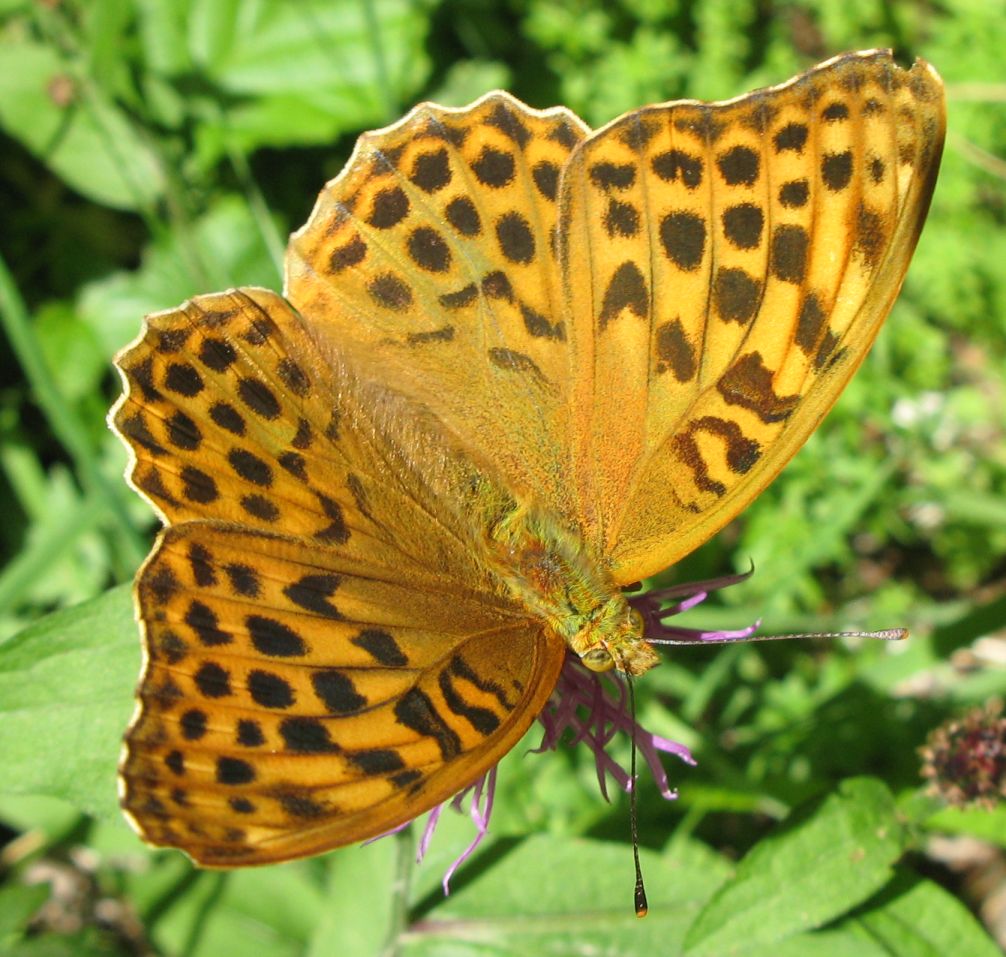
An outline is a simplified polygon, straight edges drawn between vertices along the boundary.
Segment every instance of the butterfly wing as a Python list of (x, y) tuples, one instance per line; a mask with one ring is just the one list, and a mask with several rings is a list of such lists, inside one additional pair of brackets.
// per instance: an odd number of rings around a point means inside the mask
[(361, 384), (333, 352), (315, 342), (299, 317), (280, 297), (262, 290), (243, 290), (194, 300), (180, 309), (152, 316), (142, 338), (118, 358), (128, 389), (113, 414), (114, 425), (132, 450), (131, 479), (169, 524), (138, 577), (136, 601), (145, 636), (145, 667), (121, 769), (122, 803), (142, 834), (153, 842), (181, 847), (202, 864), (221, 866), (263, 863), (297, 857), (383, 833), (460, 791), (491, 767), (519, 740), (551, 694), (565, 653), (496, 588), (478, 562), (465, 512), (492, 505), (491, 481), (453, 448), (414, 402), (405, 406), (388, 390)]
[(458, 435), (472, 454), (492, 461), (508, 488), (549, 508), (583, 533), (590, 551), (606, 557), (618, 582), (636, 581), (679, 560), (740, 512), (773, 478), (818, 424), (865, 355), (900, 288), (935, 182), (945, 126), (942, 85), (928, 64), (901, 71), (887, 52), (874, 51), (841, 56), (786, 84), (719, 104), (673, 103), (635, 111), (594, 134), (564, 109), (540, 113), (498, 93), (460, 111), (424, 104), (394, 127), (363, 137), (345, 172), (324, 190), (309, 224), (295, 236), (286, 265), (291, 300), (375, 378), (392, 377), (400, 391), (419, 400)]
[(128, 733), (121, 774), (123, 806), (143, 836), (152, 843), (180, 847), (201, 864), (215, 866), (261, 864), (305, 856), (384, 833), (449, 798), (486, 772), (520, 739), (549, 696), (563, 659), (539, 632), (471, 597), (412, 581), (399, 570), (357, 562), (330, 546), (199, 520), (168, 528), (138, 579), (138, 605), (145, 632), (146, 661), (138, 713)]
[(555, 247), (556, 199), (561, 170), (573, 148), (586, 136), (586, 125), (563, 108), (535, 112), (504, 93), (494, 93), (462, 110), (422, 104), (395, 126), (362, 136), (344, 172), (324, 189), (308, 223), (292, 238), (286, 261), (286, 296), (314, 323), (317, 335), (339, 344), (364, 373), (418, 399), (464, 439), (469, 450), (493, 462), (512, 489), (550, 503), (562, 501), (568, 488), (561, 466), (570, 426), (562, 386), (568, 379), (568, 329), (564, 321)]
[(638, 110), (598, 131), (575, 150), (564, 170), (561, 187), (559, 241), (572, 353), (573, 466), (578, 511), (596, 551), (609, 556), (618, 583), (637, 581), (672, 564), (711, 536), (759, 494), (813, 431), (864, 357), (900, 288), (927, 210), (939, 163), (945, 126), (942, 84), (932, 68), (920, 61), (907, 71), (896, 67), (889, 53), (878, 51), (840, 56), (786, 84), (719, 104), (680, 102)]

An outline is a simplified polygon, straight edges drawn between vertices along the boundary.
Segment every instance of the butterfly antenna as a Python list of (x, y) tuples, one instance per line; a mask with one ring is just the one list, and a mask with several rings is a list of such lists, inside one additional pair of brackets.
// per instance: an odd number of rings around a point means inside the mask
[(628, 689), (631, 721), (630, 793), (630, 829), (635, 871), (634, 905), (636, 916), (643, 919), (648, 912), (648, 905), (641, 868), (639, 856), (637, 801), (637, 772), (636, 711), (633, 678), (626, 673), (626, 681)]
[(711, 636), (696, 638), (664, 638), (647, 636), (647, 641), (652, 644), (680, 646), (689, 645), (703, 645), (708, 646), (718, 644), (817, 639), (866, 638), (885, 641), (899, 641), (908, 638), (908, 630), (904, 628), (895, 628), (876, 631), (821, 632), (767, 635), (749, 634), (730, 634), (726, 637)]

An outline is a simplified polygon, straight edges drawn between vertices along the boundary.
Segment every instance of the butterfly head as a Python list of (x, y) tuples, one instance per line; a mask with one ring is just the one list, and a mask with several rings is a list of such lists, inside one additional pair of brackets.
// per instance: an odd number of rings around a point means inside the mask
[(659, 663), (659, 657), (652, 647), (643, 637), (644, 624), (642, 615), (635, 609), (625, 603), (621, 602), (612, 602), (602, 615), (576, 637), (580, 640), (572, 643), (584, 664), (590, 671), (603, 672), (615, 669), (632, 676), (640, 675)]

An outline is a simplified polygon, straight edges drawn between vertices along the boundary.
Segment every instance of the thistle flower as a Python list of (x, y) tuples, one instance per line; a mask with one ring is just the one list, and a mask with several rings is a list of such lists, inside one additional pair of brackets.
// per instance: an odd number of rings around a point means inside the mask
[(995, 703), (973, 709), (960, 718), (948, 721), (931, 732), (926, 744), (920, 751), (923, 761), (922, 775), (930, 781), (929, 792), (944, 799), (948, 804), (959, 807), (976, 806), (991, 809), (1006, 796), (1006, 718), (1002, 717), (1002, 703)]
[[(648, 731), (639, 724), (631, 710), (626, 680), (616, 672), (597, 673), (584, 667), (576, 655), (569, 652), (551, 698), (537, 719), (543, 730), (541, 741), (532, 753), (555, 750), (562, 744), (584, 744), (592, 751), (601, 795), (608, 801), (607, 782), (609, 775), (623, 791), (630, 792), (635, 784), (627, 771), (608, 753), (607, 746), (619, 734), (629, 735), (664, 799), (674, 800), (678, 792), (671, 787), (661, 756), (669, 753), (690, 766), (697, 763), (686, 745)], [(758, 623), (742, 630), (706, 632), (668, 624), (666, 620), (703, 602), (712, 591), (745, 581), (750, 573), (741, 574), (629, 595), (629, 603), (644, 616), (646, 640), (661, 644), (697, 644), (745, 640), (755, 632)], [(470, 815), (476, 831), (472, 841), (447, 870), (443, 878), (444, 893), (448, 895), (450, 880), (461, 865), (471, 856), (488, 832), (498, 768), (494, 767), (471, 786), (429, 812), (418, 847), (417, 860), (424, 859), (445, 806)], [(671, 606), (660, 607), (670, 600)]]

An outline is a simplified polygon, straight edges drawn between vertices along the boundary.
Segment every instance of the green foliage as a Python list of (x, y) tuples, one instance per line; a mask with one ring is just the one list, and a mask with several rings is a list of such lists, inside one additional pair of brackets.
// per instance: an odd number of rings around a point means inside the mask
[[(891, 955), (999, 952), (959, 897), (958, 881), (925, 856), (929, 834), (965, 835), (1006, 848), (1004, 812), (934, 808), (922, 797), (916, 752), (931, 728), (962, 708), (1006, 693), (1006, 679), (984, 657), (988, 638), (1006, 624), (1006, 423), (1006, 122), (1006, 18), (985, 0), (845, 0), (616, 0), (297, 0), (71, 0), (41, 3), (0, 1), (0, 202), (0, 318), (7, 341), (0, 398), (0, 819), (9, 830), (0, 889), (0, 949), (6, 954), (341, 954), (514, 954), (590, 950), (616, 954)], [(681, 581), (757, 566), (753, 578), (691, 614), (694, 626), (740, 627), (761, 616), (766, 632), (908, 625), (914, 637), (898, 646), (763, 645), (677, 649), (638, 687), (642, 724), (693, 747), (699, 767), (668, 766), (681, 799), (667, 804), (645, 783), (639, 790), (642, 849), (652, 912), (642, 924), (633, 915), (626, 801), (600, 802), (589, 756), (572, 747), (538, 758), (518, 747), (502, 764), (491, 837), (442, 896), (439, 877), (470, 839), (470, 822), (447, 813), (424, 865), (413, 870), (407, 835), (292, 865), (225, 874), (196, 871), (178, 854), (145, 850), (116, 812), (115, 765), (140, 660), (127, 585), (148, 545), (153, 518), (120, 479), (126, 456), (103, 422), (118, 387), (109, 359), (138, 332), (140, 317), (196, 294), (248, 283), (279, 289), (283, 236), (304, 221), (323, 182), (339, 171), (359, 131), (384, 125), (424, 97), (459, 105), (500, 84), (536, 107), (563, 102), (596, 126), (639, 104), (679, 97), (723, 98), (778, 81), (837, 51), (874, 45), (928, 58), (946, 78), (951, 103), (948, 147), (932, 210), (903, 293), (871, 356), (816, 436), (744, 517), (674, 570)], [(86, 884), (75, 930), (57, 919), (73, 907), (39, 883), (56, 866)], [(99, 920), (97, 903), (117, 905), (120, 919)], [(964, 650), (972, 667), (956, 669), (950, 657)]]

